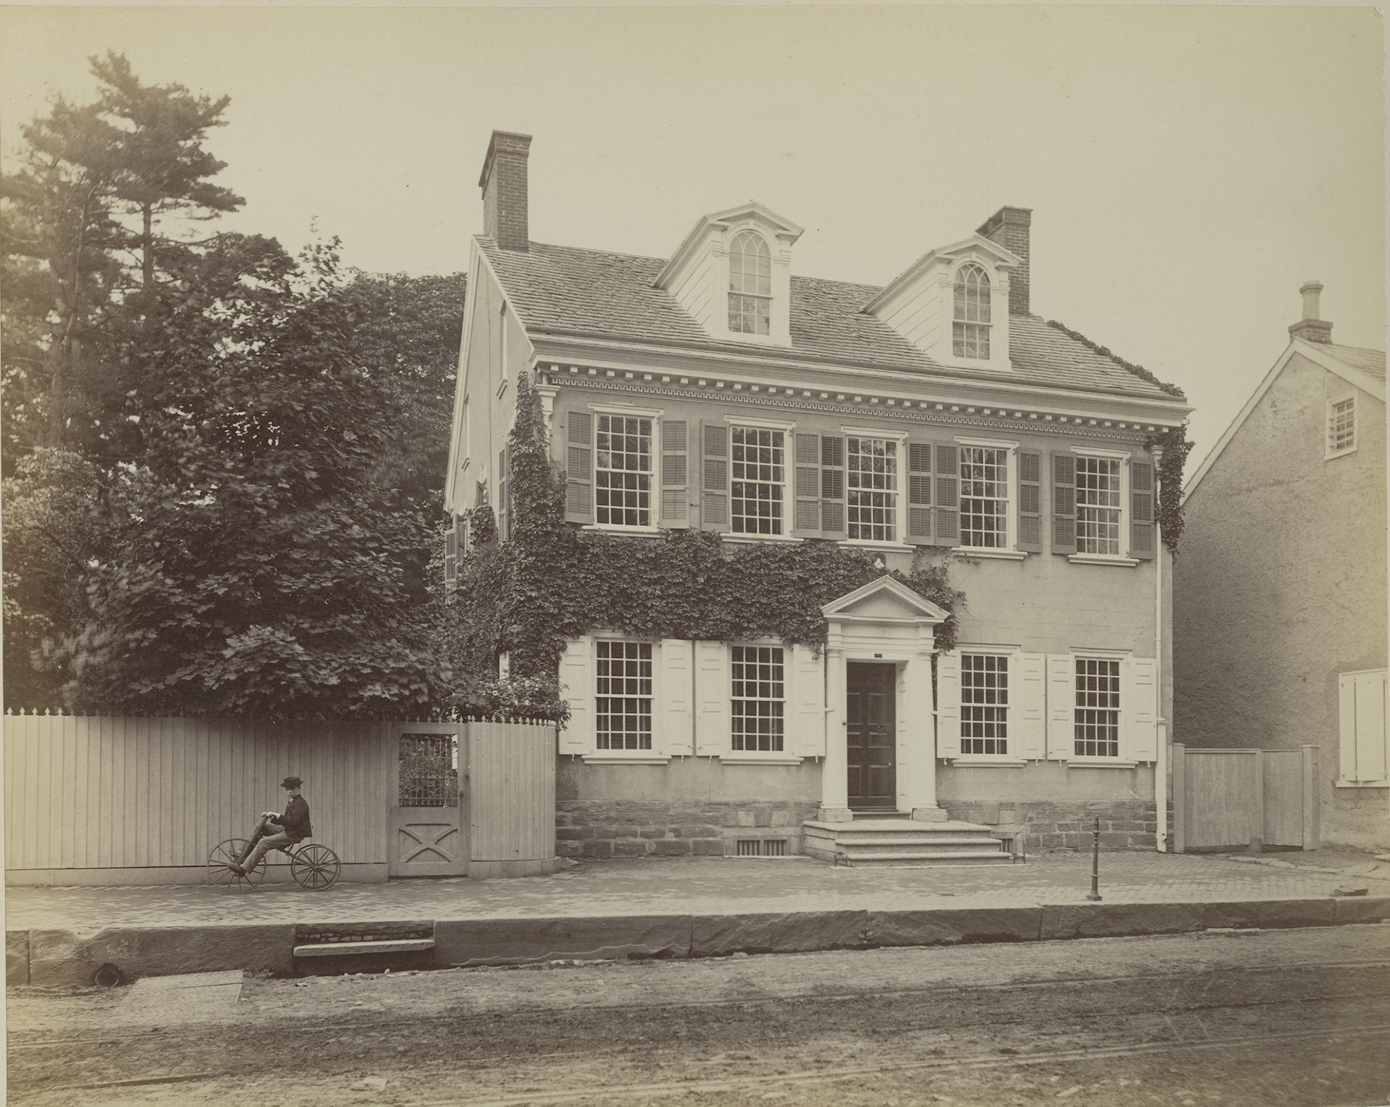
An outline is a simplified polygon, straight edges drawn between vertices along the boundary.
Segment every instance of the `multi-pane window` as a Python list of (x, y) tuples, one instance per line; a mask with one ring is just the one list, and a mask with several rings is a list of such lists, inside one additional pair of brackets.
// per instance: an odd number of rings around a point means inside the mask
[(960, 716), (961, 734), (960, 749), (962, 754), (1007, 754), (1008, 660), (1004, 655), (962, 654), (960, 676), (961, 705)]
[(771, 283), (770, 252), (766, 242), (759, 234), (744, 230), (733, 239), (729, 255), (729, 330), (733, 332), (766, 335), (770, 333)]
[(1008, 544), (1008, 449), (962, 445), (960, 456), (960, 544), (967, 547), (1002, 548)]
[(1355, 422), (1355, 397), (1351, 396), (1344, 399), (1330, 403), (1328, 409), (1328, 431), (1327, 454), (1335, 454), (1352, 451), (1356, 445)]
[(653, 463), (652, 449), (653, 421), (649, 418), (601, 413), (598, 418), (595, 473), (596, 523), (619, 526), (649, 526), (651, 522), (650, 504)]
[(778, 535), (783, 533), (784, 433), (778, 430), (735, 426), (731, 428), (731, 494), (732, 530), (737, 533)]
[(990, 359), (990, 283), (988, 275), (981, 266), (969, 262), (957, 271), (954, 286), (953, 353), (958, 357), (986, 360)]
[(896, 541), (896, 514), (898, 481), (897, 458), (897, 443), (891, 440), (855, 437), (847, 438), (846, 452), (848, 533), (849, 540)]
[(1121, 473), (1119, 460), (1079, 456), (1076, 460), (1076, 537), (1078, 553), (1117, 555), (1121, 553), (1120, 542), (1121, 520)]
[(783, 750), (784, 722), (784, 657), (782, 648), (763, 646), (732, 646), (732, 749), (736, 751), (778, 752)]
[(1075, 672), (1075, 698), (1074, 721), (1075, 755), (1090, 757), (1119, 757), (1120, 664), (1118, 660), (1077, 658)]
[(652, 743), (652, 646), (648, 643), (613, 641), (595, 642), (597, 679), (596, 722), (597, 748), (615, 750), (650, 750)]

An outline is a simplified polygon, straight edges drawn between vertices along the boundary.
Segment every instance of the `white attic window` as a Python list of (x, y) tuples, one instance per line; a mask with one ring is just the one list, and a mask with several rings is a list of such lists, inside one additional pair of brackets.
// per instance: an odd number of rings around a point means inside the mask
[(655, 286), (669, 292), (714, 339), (784, 346), (790, 345), (790, 270), (791, 248), (803, 230), (755, 202), (703, 217), (676, 251), (655, 282)]

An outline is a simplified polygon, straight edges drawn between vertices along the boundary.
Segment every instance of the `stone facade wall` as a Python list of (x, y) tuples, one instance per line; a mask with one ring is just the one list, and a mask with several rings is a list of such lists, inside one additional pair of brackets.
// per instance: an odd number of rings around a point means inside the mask
[(735, 856), (739, 839), (786, 839), (785, 854), (792, 855), (801, 853), (801, 822), (814, 817), (818, 803), (788, 801), (760, 802), (602, 800), (598, 801), (562, 800), (557, 803), (557, 851), (560, 857), (576, 858), (714, 856)]
[(958, 802), (943, 804), (953, 819), (990, 826), (1003, 835), (1012, 835), (1024, 851), (1063, 848), (1088, 849), (1092, 848), (1095, 819), (1100, 818), (1100, 845), (1103, 850), (1130, 849), (1154, 850), (1157, 829), (1155, 804), (1151, 801), (1132, 800), (1128, 801), (1050, 802)]

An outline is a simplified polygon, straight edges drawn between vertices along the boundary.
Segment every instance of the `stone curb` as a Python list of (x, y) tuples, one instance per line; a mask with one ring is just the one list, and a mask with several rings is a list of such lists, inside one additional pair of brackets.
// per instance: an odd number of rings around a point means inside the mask
[[(1357, 896), (1185, 903), (1072, 903), (1024, 907), (740, 913), (721, 915), (656, 914), (439, 920), (433, 923), (435, 966), (480, 966), (573, 960), (709, 957), (742, 953), (774, 953), (1186, 933), (1221, 928), (1286, 928), (1390, 921), (1390, 898)], [(7, 983), (69, 987), (89, 985), (97, 968), (110, 962), (127, 978), (235, 969), (289, 973), (295, 969), (296, 925), (286, 923), (159, 927), (111, 927), (89, 935), (54, 929), (15, 930), (6, 933)], [(409, 924), (377, 923), (376, 931)]]

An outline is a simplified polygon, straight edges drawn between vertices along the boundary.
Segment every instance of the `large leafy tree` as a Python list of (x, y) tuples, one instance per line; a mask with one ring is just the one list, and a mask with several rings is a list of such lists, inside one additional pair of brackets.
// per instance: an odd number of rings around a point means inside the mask
[(433, 679), (423, 592), (411, 569), (431, 535), (420, 514), (401, 493), (375, 478), (393, 435), (388, 387), (356, 364), (351, 316), (331, 246), (317, 248), (296, 265), (273, 242), (228, 236), (193, 261), (153, 323), (131, 333), (120, 355), (149, 385), (128, 399), (127, 420), (139, 429), (139, 460), (112, 468), (105, 493), (106, 549), (85, 573), (88, 611), (57, 657), (69, 674), (65, 698), (79, 708), (137, 713), (304, 717), (382, 715), (428, 704)]

